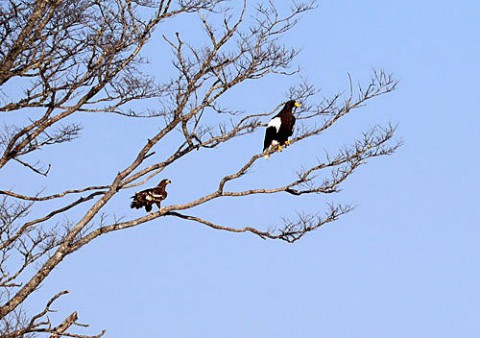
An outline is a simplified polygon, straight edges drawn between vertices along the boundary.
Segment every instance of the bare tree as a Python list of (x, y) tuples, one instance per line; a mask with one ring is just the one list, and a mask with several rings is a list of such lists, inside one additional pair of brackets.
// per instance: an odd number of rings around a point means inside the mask
[[(330, 205), (324, 216), (299, 213), (298, 219), (284, 221), (275, 230), (256, 225), (242, 228), (218, 224), (195, 214), (195, 207), (228, 197), (232, 202), (245, 196), (260, 194), (267, 196), (286, 193), (299, 198), (308, 194), (328, 194), (338, 191), (341, 184), (361, 165), (371, 158), (393, 153), (400, 143), (392, 140), (395, 127), (375, 127), (352, 144), (310, 166), (300, 163), (298, 174), (276, 187), (259, 186), (243, 190), (231, 189), (232, 182), (246, 175), (265, 155), (252, 150), (252, 156), (236, 170), (213, 182), (211, 192), (175, 205), (165, 205), (156, 212), (132, 219), (117, 214), (111, 223), (104, 216), (104, 210), (114, 196), (127, 189), (145, 184), (182, 158), (198, 151), (220, 148), (227, 142), (254, 133), (263, 133), (268, 117), (280, 108), (281, 104), (264, 113), (250, 114), (227, 106), (220, 99), (236, 85), (272, 75), (286, 77), (299, 73), (293, 63), (299, 51), (282, 44), (282, 37), (297, 24), (301, 14), (314, 8), (315, 2), (293, 3), (287, 13), (281, 13), (273, 1), (251, 4), (221, 0), (78, 0), (11, 0), (0, 2), (0, 113), (29, 116), (25, 123), (3, 124), (0, 137), (0, 171), (9, 166), (19, 166), (19, 174), (30, 172), (49, 178), (50, 165), (40, 161), (31, 161), (31, 154), (54, 145), (61, 152), (60, 144), (72, 141), (80, 135), (81, 126), (67, 119), (75, 113), (118, 114), (126, 117), (155, 119), (161, 127), (157, 133), (148, 136), (136, 155), (108, 184), (74, 187), (54, 194), (44, 195), (37, 191), (29, 194), (6, 187), (2, 180), (0, 208), (0, 333), (2, 337), (27, 337), (44, 334), (53, 337), (88, 337), (70, 331), (78, 324), (76, 311), (54, 324), (50, 315), (54, 302), (68, 291), (53, 295), (43, 308), (32, 314), (21, 306), (64, 258), (98, 237), (166, 216), (192, 221), (215, 229), (233, 232), (250, 232), (264, 239), (278, 239), (291, 242), (348, 212), (352, 208), (344, 205)], [(297, 112), (297, 125), (291, 148), (301, 147), (303, 140), (318, 136), (371, 99), (395, 89), (396, 81), (383, 71), (375, 71), (369, 83), (354, 86), (350, 80), (350, 88), (331, 97), (318, 99), (316, 87), (303, 82), (286, 90), (285, 100), (293, 98), (301, 102), (303, 107)], [(172, 77), (161, 81), (144, 73), (148, 66), (140, 53), (156, 29), (156, 43), (165, 45), (165, 53), (173, 52)], [(182, 33), (162, 34), (162, 25), (186, 14), (196, 18), (207, 39), (198, 46)], [(153, 152), (168, 135), (175, 132), (181, 135), (181, 141), (162, 158)], [(132, 102), (153, 100), (161, 109), (136, 110)], [(64, 214), (77, 209), (81, 217), (68, 219)]]

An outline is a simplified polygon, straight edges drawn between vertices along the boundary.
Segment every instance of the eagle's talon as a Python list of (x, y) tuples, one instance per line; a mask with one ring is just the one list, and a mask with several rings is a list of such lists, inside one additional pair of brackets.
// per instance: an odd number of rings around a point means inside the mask
[(289, 146), (291, 144), (290, 140), (286, 140), (285, 143), (286, 146)]
[(279, 145), (277, 151), (278, 152), (282, 152), (283, 148), (281, 145)]

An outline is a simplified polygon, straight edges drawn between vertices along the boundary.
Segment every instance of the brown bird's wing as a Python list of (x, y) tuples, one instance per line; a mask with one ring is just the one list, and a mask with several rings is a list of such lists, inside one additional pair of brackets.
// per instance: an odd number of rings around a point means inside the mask
[(164, 200), (167, 196), (167, 191), (166, 193), (165, 187), (159, 186), (157, 187), (148, 189), (138, 192), (133, 196), (133, 200), (131, 204), (131, 208), (136, 208), (138, 209), (144, 207), (148, 213), (152, 210), (152, 206), (154, 202), (160, 209), (160, 202)]
[(151, 201), (155, 202), (164, 200), (167, 196), (167, 192), (161, 187), (157, 187), (157, 188), (150, 189), (149, 194), (148, 192), (148, 197)]

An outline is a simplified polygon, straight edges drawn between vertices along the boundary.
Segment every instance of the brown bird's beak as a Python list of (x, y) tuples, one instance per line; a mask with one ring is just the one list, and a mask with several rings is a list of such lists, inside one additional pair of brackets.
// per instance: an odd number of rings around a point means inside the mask
[(298, 107), (297, 108), (301, 106), (300, 103), (299, 103), (295, 101), (294, 105), (296, 106), (294, 107)]

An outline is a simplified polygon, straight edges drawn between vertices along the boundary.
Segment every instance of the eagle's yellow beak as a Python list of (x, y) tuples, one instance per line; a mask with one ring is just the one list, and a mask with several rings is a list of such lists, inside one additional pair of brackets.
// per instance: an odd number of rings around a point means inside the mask
[(294, 105), (296, 106), (294, 107), (298, 107), (297, 108), (301, 106), (298, 102), (295, 101)]

